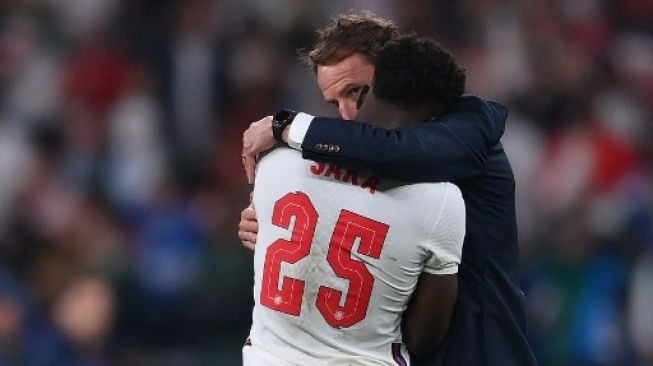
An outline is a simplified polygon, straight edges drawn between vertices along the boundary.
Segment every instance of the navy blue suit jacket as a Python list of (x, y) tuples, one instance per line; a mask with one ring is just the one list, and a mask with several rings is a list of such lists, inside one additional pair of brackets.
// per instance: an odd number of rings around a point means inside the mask
[[(464, 240), (462, 262), (459, 268), (459, 290), (450, 329), (446, 339), (433, 359), (423, 364), (436, 365), (455, 365), (526, 366), (537, 364), (526, 338), (526, 314), (524, 297), (519, 288), (518, 267), (518, 246), (514, 196), (515, 182), (511, 167), (500, 141), (504, 131), (507, 109), (502, 105), (473, 96), (463, 96), (450, 113), (429, 122), (411, 123), (394, 130), (379, 129), (363, 123), (330, 118), (314, 118), (302, 143), (303, 156), (308, 159), (368, 168), (386, 177), (415, 182), (452, 181), (461, 189), (466, 205), (466, 236)], [(318, 148), (325, 145), (339, 146), (330, 152)]]

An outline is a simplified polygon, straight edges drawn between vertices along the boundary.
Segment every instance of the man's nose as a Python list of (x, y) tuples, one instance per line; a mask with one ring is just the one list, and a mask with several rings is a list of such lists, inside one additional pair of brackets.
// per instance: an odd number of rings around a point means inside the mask
[(342, 118), (346, 120), (351, 120), (355, 119), (358, 112), (356, 101), (345, 100), (340, 103), (339, 104), (339, 112)]

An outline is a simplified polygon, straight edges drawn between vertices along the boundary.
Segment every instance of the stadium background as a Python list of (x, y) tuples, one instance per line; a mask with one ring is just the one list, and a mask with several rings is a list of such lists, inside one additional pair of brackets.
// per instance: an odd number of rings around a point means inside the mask
[(241, 133), (249, 123), (280, 108), (293, 107), (315, 114), (331, 115), (335, 112), (323, 103), (311, 73), (296, 58), (298, 48), (312, 45), (314, 29), (333, 15), (349, 9), (370, 9), (395, 20), (402, 29), (433, 36), (454, 52), (468, 71), (468, 91), (506, 103), (512, 109), (504, 141), (516, 173), (524, 288), (528, 296), (530, 338), (542, 365), (653, 365), (653, 45), (653, 0), (392, 1), (209, 0), (3, 0), (0, 4), (0, 365), (236, 365), (251, 317), (251, 254), (241, 247), (236, 235), (239, 212), (247, 204), (249, 191), (240, 166)]

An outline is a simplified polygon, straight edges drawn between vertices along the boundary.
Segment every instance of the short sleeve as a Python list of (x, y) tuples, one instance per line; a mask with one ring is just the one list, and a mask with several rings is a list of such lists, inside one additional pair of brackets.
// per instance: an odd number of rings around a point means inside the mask
[(439, 215), (438, 215), (431, 234), (431, 240), (425, 244), (424, 248), (427, 253), (427, 258), (423, 272), (438, 275), (453, 274), (458, 272), (458, 267), (461, 261), (463, 241), (465, 234), (465, 207), (461, 192), (458, 187), (450, 183), (444, 183), (447, 184), (443, 197)]

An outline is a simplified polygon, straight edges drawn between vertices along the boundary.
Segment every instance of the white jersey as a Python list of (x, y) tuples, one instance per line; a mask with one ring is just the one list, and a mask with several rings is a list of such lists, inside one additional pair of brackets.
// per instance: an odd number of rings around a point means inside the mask
[(455, 185), (448, 183), (423, 183), (406, 185), (380, 179), (367, 173), (302, 159), (300, 152), (286, 148), (277, 148), (259, 161), (253, 198), (259, 224), (259, 229), (254, 257), (254, 298), (253, 323), (250, 334), (251, 346), (244, 346), (244, 363), (252, 365), (408, 365), (410, 361), (402, 343), (401, 318), (421, 273), (442, 274), (456, 274), (460, 262), (465, 228), (465, 209), (461, 193)]

